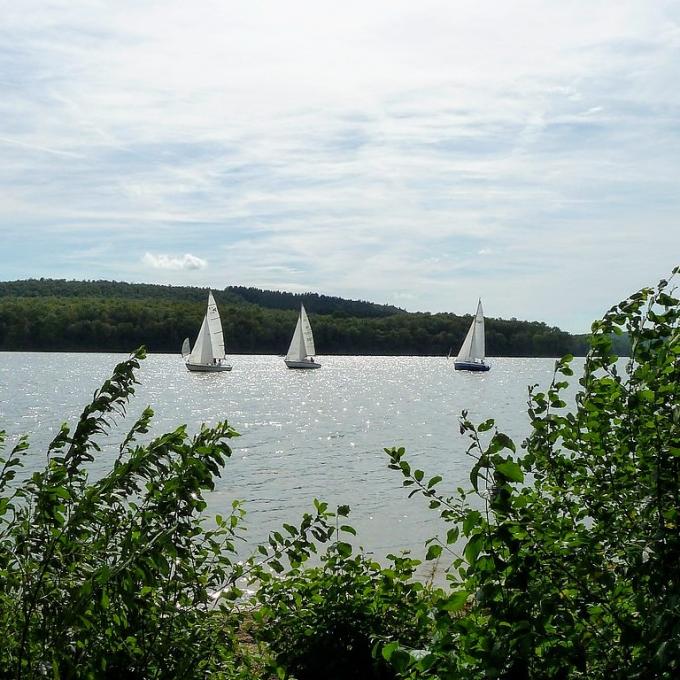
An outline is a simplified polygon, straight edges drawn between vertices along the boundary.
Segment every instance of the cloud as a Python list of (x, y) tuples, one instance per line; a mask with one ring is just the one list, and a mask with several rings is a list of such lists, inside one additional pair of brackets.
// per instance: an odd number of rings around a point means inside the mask
[(143, 263), (155, 269), (172, 270), (198, 270), (205, 269), (208, 265), (207, 261), (191, 254), (187, 253), (182, 256), (170, 256), (166, 254), (153, 254), (147, 251), (142, 259)]
[[(677, 87), (680, 7), (674, 2), (634, 0), (562, 3), (536, 0), (515, 4), (394, 0), (300, 3), (206, 1), (200, 12), (180, 0), (158, 3), (27, 0), (7, 7), (0, 30), (0, 157), (1, 277), (102, 277), (215, 286), (238, 284), (320, 292), (390, 302), (395, 291), (409, 291), (409, 309), (466, 312), (481, 294), (491, 315), (544, 320), (571, 330), (584, 330), (595, 316), (629, 292), (668, 273), (680, 252), (678, 175), (680, 171), (680, 92)], [(210, 267), (206, 266), (178, 254), (209, 246)]]
[(83, 155), (55, 149), (34, 145), (19, 141), (0, 137), (0, 143), (14, 145), (35, 151), (43, 152), (56, 155), (77, 158), (83, 158)]

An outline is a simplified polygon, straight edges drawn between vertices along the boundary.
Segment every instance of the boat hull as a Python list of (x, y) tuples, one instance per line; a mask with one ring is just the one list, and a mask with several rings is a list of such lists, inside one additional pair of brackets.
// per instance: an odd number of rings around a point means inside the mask
[(284, 359), (286, 366), (291, 369), (313, 369), (320, 368), (322, 365), (312, 361), (296, 361)]
[(454, 361), (454, 370), (464, 370), (476, 372), (485, 372), (490, 370), (490, 366), (486, 364), (482, 363), (461, 361)]
[(210, 373), (219, 372), (231, 371), (233, 366), (226, 364), (193, 364), (186, 361), (186, 367), (188, 371), (195, 372), (206, 372)]

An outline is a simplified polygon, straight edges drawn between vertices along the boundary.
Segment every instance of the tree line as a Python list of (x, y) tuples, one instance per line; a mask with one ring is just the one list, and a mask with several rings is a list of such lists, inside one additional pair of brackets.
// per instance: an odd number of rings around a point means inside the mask
[[(13, 297), (41, 297), (78, 298), (85, 297), (139, 300), (163, 300), (179, 302), (206, 302), (206, 289), (199, 287), (130, 283), (104, 280), (86, 281), (42, 278), (0, 282), (0, 298)], [(212, 290), (218, 305), (251, 303), (262, 307), (276, 309), (298, 309), (302, 301), (309, 312), (324, 314), (336, 313), (341, 315), (365, 317), (382, 317), (405, 311), (394, 306), (378, 304), (361, 300), (348, 300), (340, 297), (321, 295), (312, 292), (298, 293), (264, 290), (255, 287), (229, 286), (222, 290)]]
[[(206, 289), (99, 281), (88, 282), (41, 279), (0, 283), (0, 350), (105, 351), (125, 351), (143, 344), (153, 352), (178, 352), (184, 337), (195, 338), (205, 312)], [(213, 292), (220, 309), (228, 353), (283, 353), (287, 349), (295, 324), (300, 302), (304, 302), (312, 321), (318, 353), (324, 354), (411, 355), (446, 355), (450, 350), (455, 355), (469, 327), (471, 315), (408, 313), (397, 308), (312, 294), (282, 293), (251, 288), (231, 287)], [(584, 354), (587, 336), (575, 336), (541, 322), (495, 319), (486, 319), (486, 343), (488, 356), (557, 356), (565, 353)]]

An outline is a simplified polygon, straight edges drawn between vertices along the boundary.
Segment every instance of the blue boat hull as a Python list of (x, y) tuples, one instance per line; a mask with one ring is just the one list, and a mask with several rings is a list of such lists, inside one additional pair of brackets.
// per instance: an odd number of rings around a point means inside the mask
[(454, 361), (454, 370), (463, 370), (479, 372), (484, 372), (490, 370), (490, 366), (486, 364), (482, 363), (459, 361)]

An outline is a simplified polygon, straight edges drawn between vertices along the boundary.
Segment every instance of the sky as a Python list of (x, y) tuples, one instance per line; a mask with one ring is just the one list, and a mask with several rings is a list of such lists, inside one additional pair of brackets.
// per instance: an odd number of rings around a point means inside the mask
[(592, 321), (629, 294), (666, 276), (680, 261), (680, 3), (644, 0), (546, 2), (397, 0), (190, 2), (68, 0), (52, 2), (0, 0), (0, 280), (40, 277), (116, 280), (215, 287), (242, 285), (298, 292), (310, 291), (397, 305), (411, 311), (472, 313), (480, 296), (487, 316), (539, 320), (572, 332), (587, 332)]

